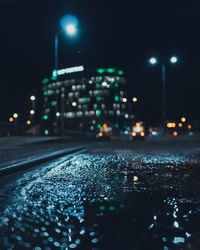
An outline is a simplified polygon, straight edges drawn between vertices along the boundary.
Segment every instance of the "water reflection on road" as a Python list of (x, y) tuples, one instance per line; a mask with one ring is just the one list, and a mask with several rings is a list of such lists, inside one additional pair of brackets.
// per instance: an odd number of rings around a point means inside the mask
[(200, 229), (199, 223), (200, 219), (199, 189), (199, 170), (197, 162), (187, 160), (182, 156), (167, 157), (162, 156), (154, 157), (149, 156), (144, 157), (121, 154), (84, 154), (74, 156), (71, 160), (63, 163), (29, 181), (25, 173), (26, 182), (20, 181), (17, 187), (9, 189), (4, 195), (5, 200), (1, 209), (0, 232), (0, 249), (102, 249), (179, 249), (182, 245), (188, 249), (194, 249), (190, 240)]

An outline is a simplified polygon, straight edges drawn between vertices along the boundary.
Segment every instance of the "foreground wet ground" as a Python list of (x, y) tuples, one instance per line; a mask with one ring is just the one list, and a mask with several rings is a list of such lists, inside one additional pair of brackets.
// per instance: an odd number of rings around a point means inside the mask
[(0, 199), (0, 249), (103, 249), (200, 249), (200, 191), (199, 144), (180, 145), (175, 143), (167, 144), (140, 142), (129, 143), (109, 142), (102, 142), (88, 152), (62, 158), (62, 162), (55, 161), (50, 164), (45, 164), (26, 172), (19, 174), (6, 188), (1, 188)]

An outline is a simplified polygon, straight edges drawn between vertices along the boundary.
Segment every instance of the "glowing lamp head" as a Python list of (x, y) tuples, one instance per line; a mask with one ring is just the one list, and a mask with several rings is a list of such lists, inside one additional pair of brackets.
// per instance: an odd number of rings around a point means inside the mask
[(14, 113), (13, 116), (14, 118), (18, 118), (18, 114), (16, 113)]
[(170, 62), (172, 63), (176, 63), (178, 61), (177, 57), (173, 56), (172, 58), (171, 56)]
[(127, 98), (123, 98), (123, 100), (122, 98), (123, 102), (127, 102)]
[(66, 27), (66, 32), (70, 35), (72, 35), (76, 33), (76, 29), (75, 25), (71, 24), (68, 24)]
[(30, 99), (32, 101), (36, 100), (35, 99), (35, 96), (31, 96)]
[(149, 62), (153, 65), (157, 63), (157, 59), (155, 57), (151, 57), (153, 58), (150, 58)]
[(186, 122), (186, 118), (184, 117), (182, 117), (181, 120), (183, 123)]
[(133, 102), (137, 102), (138, 99), (135, 97), (133, 97), (132, 100)]
[(34, 110), (30, 110), (30, 115), (34, 115), (35, 113), (35, 111)]

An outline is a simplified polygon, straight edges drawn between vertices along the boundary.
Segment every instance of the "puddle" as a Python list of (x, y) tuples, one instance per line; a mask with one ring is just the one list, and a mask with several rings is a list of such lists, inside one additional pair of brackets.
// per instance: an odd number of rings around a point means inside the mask
[[(150, 163), (138, 158), (133, 160), (130, 156), (126, 157), (117, 155), (94, 155), (85, 154), (72, 157), (70, 161), (65, 162), (50, 170), (42, 178), (41, 176), (9, 193), (9, 199), (1, 212), (0, 227), (0, 249), (99, 249), (180, 249), (184, 246), (187, 250), (192, 246), (194, 238), (197, 245), (195, 235), (200, 229), (199, 223), (200, 219), (199, 191), (197, 183), (199, 170), (197, 166), (174, 162), (160, 163), (156, 162)], [(195, 175), (197, 179), (193, 178), (190, 177)]]

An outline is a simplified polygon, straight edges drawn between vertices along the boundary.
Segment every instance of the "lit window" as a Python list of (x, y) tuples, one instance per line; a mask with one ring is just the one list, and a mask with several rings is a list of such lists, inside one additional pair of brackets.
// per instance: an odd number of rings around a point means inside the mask
[(119, 97), (117, 96), (115, 96), (115, 101), (119, 101)]
[(78, 111), (77, 113), (76, 111), (76, 116), (79, 117), (80, 117), (84, 114), (83, 113), (82, 111)]
[(119, 117), (120, 115), (120, 110), (117, 110), (116, 112)]

